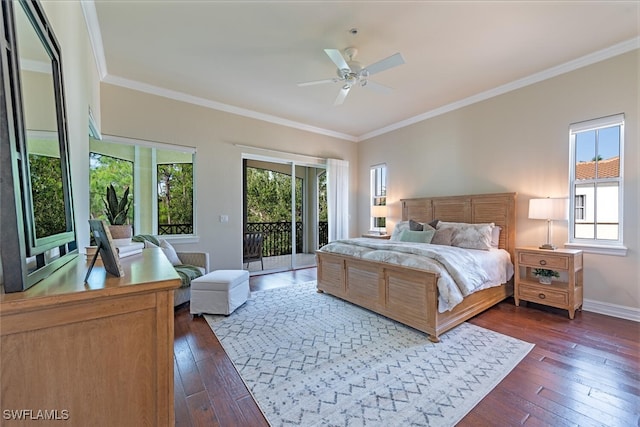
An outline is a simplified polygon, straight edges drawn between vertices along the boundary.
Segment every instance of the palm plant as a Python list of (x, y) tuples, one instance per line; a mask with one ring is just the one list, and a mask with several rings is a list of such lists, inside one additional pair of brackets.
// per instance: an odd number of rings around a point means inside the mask
[(113, 184), (110, 184), (106, 190), (106, 198), (102, 198), (105, 208), (104, 212), (108, 220), (111, 225), (123, 225), (126, 223), (131, 202), (129, 198), (129, 186), (126, 187), (121, 199), (118, 198)]

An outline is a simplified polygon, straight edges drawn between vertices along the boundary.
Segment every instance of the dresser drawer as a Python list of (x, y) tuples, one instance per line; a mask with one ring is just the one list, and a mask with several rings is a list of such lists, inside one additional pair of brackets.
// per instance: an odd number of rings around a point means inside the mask
[(562, 269), (567, 270), (569, 267), (569, 258), (565, 256), (550, 254), (533, 253), (525, 252), (520, 252), (518, 261), (520, 265), (528, 266), (536, 268), (555, 269)]
[(521, 285), (518, 289), (518, 297), (528, 301), (552, 305), (566, 305), (569, 303), (568, 298), (568, 292), (551, 289), (549, 289), (542, 287), (530, 287)]

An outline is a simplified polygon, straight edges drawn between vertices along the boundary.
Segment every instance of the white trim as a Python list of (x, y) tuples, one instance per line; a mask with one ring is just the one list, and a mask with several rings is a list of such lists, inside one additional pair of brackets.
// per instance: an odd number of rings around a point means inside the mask
[(577, 249), (583, 250), (583, 252), (596, 254), (618, 256), (627, 256), (627, 247), (623, 246), (589, 244), (581, 243), (565, 243), (564, 247), (568, 248)]
[(602, 50), (586, 55), (582, 57), (515, 81), (497, 87), (435, 109), (427, 112), (368, 133), (361, 135), (357, 138), (358, 142), (408, 126), (488, 99), (561, 75), (592, 64), (629, 52), (640, 47), (640, 36)]
[(111, 75), (108, 75), (102, 80), (106, 83), (131, 89), (138, 91), (184, 102), (238, 115), (284, 126), (353, 142), (358, 142), (355, 136), (317, 127), (283, 118), (238, 107), (207, 99), (168, 89)]
[(104, 134), (102, 140), (105, 142), (110, 142), (123, 144), (130, 145), (137, 145), (146, 147), (151, 148), (179, 151), (192, 154), (198, 153), (196, 147), (185, 146), (154, 141), (145, 140), (127, 137), (123, 137), (112, 135)]
[(85, 20), (86, 25), (98, 73), (101, 80), (103, 80), (108, 74), (103, 42), (101, 35), (101, 31), (94, 1), (92, 0), (85, 0), (80, 2)]
[(596, 313), (633, 321), (640, 322), (640, 309), (633, 307), (623, 306), (615, 304), (606, 303), (587, 299), (583, 299), (583, 310)]
[(578, 122), (570, 124), (570, 133), (574, 134), (597, 129), (619, 125), (623, 125), (625, 120), (624, 113), (619, 113), (621, 114), (617, 114), (590, 120)]
[(53, 70), (51, 62), (40, 61), (38, 60), (33, 60), (25, 58), (20, 58), (20, 68), (23, 70), (51, 75)]
[[(271, 149), (252, 146), (239, 144), (232, 144), (236, 147), (245, 150), (250, 150), (267, 153), (270, 156), (264, 157), (259, 156), (261, 155), (256, 155), (256, 160), (257, 160), (272, 159), (274, 155), (276, 159), (285, 160), (282, 155), (301, 158), (307, 161), (312, 162), (313, 165), (326, 165), (326, 159), (318, 157), (315, 157), (297, 153), (278, 150)], [(292, 159), (286, 158), (286, 164), (294, 160)]]

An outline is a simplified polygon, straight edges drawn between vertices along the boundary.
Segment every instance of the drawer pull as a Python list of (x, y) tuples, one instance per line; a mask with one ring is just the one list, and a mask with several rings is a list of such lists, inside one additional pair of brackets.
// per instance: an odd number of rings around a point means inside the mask
[(542, 293), (541, 293), (537, 296), (541, 299), (545, 299), (546, 297), (546, 295)]
[(539, 263), (539, 264), (543, 266), (547, 264), (547, 261), (543, 259), (544, 260), (540, 260)]

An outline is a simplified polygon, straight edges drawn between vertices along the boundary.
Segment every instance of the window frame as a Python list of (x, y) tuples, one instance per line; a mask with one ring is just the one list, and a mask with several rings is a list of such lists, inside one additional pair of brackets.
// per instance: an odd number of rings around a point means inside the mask
[[(111, 135), (102, 135), (102, 139), (98, 140), (94, 138), (97, 143), (103, 142), (107, 143), (134, 146), (135, 150), (134, 158), (133, 181), (141, 183), (142, 168), (139, 157), (141, 148), (151, 148), (151, 154), (150, 176), (151, 194), (155, 200), (157, 194), (157, 164), (163, 164), (168, 162), (158, 161), (157, 154), (157, 150), (172, 151), (176, 151), (185, 154), (190, 154), (193, 166), (193, 234), (184, 234), (162, 235), (162, 238), (173, 243), (198, 243), (199, 239), (197, 227), (197, 185), (196, 181), (197, 169), (197, 151), (195, 147), (177, 145), (158, 142)], [(152, 203), (149, 214), (149, 217), (151, 222), (152, 234), (158, 235), (157, 203)], [(140, 230), (141, 216), (141, 209), (134, 209), (134, 229)], [(140, 191), (134, 191), (133, 198), (133, 207), (142, 205), (140, 185), (138, 187)]]
[[(378, 205), (386, 205), (387, 189), (388, 181), (387, 166), (385, 162), (380, 164), (372, 165), (370, 168), (370, 201), (369, 206)], [(370, 215), (370, 230), (372, 231), (386, 227), (386, 217), (376, 225), (376, 218)]]
[[(569, 157), (570, 161), (569, 180), (569, 213), (569, 241), (565, 246), (584, 250), (586, 252), (625, 256), (627, 249), (624, 245), (624, 212), (623, 208), (624, 194), (624, 152), (625, 120), (623, 113), (575, 123), (569, 125)], [(580, 208), (585, 209), (585, 205), (578, 205), (576, 200), (579, 195), (576, 190), (580, 185), (594, 183), (596, 190), (599, 184), (617, 184), (618, 188), (618, 239), (598, 239), (596, 234), (594, 238), (579, 238), (575, 236), (576, 218), (576, 209)], [(576, 166), (577, 162), (576, 145), (577, 135), (586, 132), (595, 131), (616, 126), (620, 126), (619, 155), (619, 176), (612, 178), (601, 178), (597, 177), (587, 180), (576, 180)], [(596, 155), (598, 155), (598, 140), (596, 136)], [(597, 223), (597, 216), (594, 223), (594, 228)], [(596, 199), (594, 203), (597, 203), (597, 195)]]

